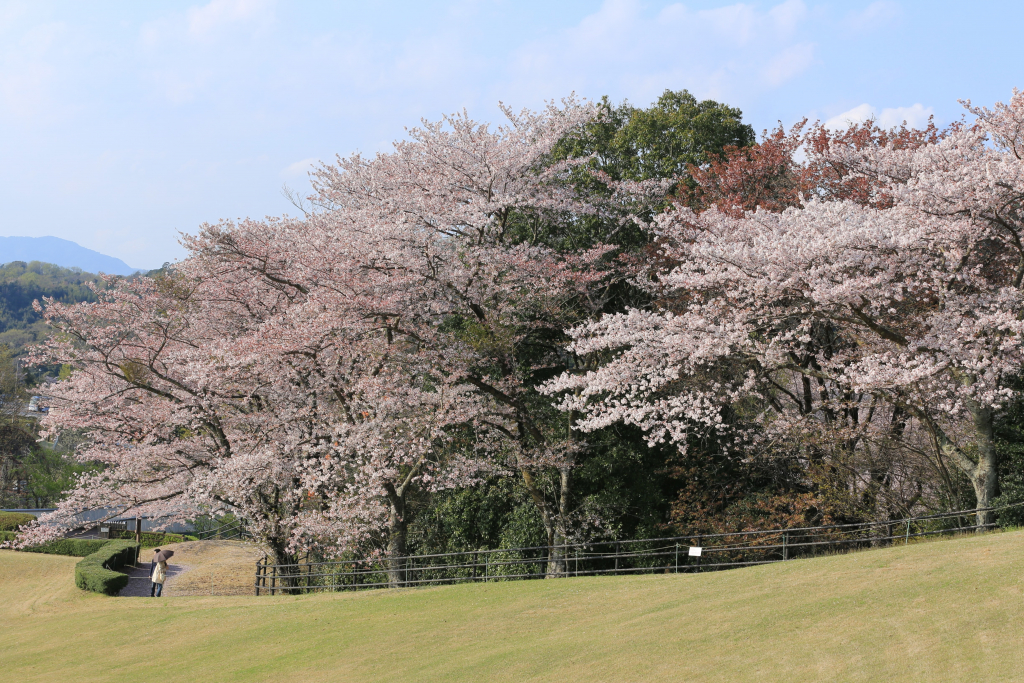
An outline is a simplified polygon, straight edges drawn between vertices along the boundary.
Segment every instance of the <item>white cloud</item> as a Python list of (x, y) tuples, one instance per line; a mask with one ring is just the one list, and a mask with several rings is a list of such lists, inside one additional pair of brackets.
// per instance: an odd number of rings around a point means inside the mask
[(888, 0), (880, 0), (872, 3), (862, 11), (852, 13), (847, 17), (846, 25), (851, 28), (859, 30), (868, 30), (877, 28), (883, 25), (891, 23), (900, 18), (902, 12), (900, 6), (895, 2)]
[(774, 22), (776, 30), (787, 33), (795, 31), (799, 24), (807, 16), (807, 10), (805, 4), (800, 0), (787, 0), (787, 1), (772, 8), (768, 13)]
[(883, 109), (878, 118), (879, 125), (885, 128), (889, 128), (901, 125), (905, 120), (909, 127), (922, 128), (927, 125), (929, 117), (934, 115), (934, 107), (925, 108), (919, 102), (910, 107), (889, 108)]
[(711, 29), (719, 40), (726, 40), (738, 45), (747, 45), (757, 34), (758, 24), (763, 22), (763, 17), (758, 17), (754, 7), (740, 3), (709, 10), (699, 11), (688, 17), (684, 14), (680, 14), (679, 28), (684, 28), (687, 23), (694, 28), (702, 27), (706, 30)]
[(765, 80), (772, 86), (778, 86), (803, 72), (814, 62), (814, 43), (802, 43), (785, 49), (770, 61), (764, 71)]
[(867, 103), (865, 103), (839, 114), (829, 119), (824, 123), (825, 127), (834, 130), (846, 128), (855, 123), (861, 123), (875, 116), (874, 107)]
[(304, 177), (313, 167), (319, 163), (319, 159), (311, 157), (290, 164), (281, 171), (281, 177), (286, 178), (295, 178)]
[(260, 21), (268, 20), (272, 11), (272, 3), (268, 0), (213, 0), (208, 4), (201, 7), (192, 7), (187, 11), (188, 30), (189, 34), (194, 37), (204, 36), (221, 27), (227, 25), (255, 20)]
[(9, 113), (23, 120), (28, 120), (41, 115), (52, 105), (60, 74), (57, 66), (60, 61), (62, 47), (70, 41), (68, 27), (59, 23), (36, 25), (24, 33), (19, 41), (6, 43), (0, 50), (0, 114)]
[(139, 61), (141, 80), (151, 86), (154, 94), (174, 105), (181, 105), (200, 101), (212, 94), (223, 93), (242, 77), (250, 77), (261, 65), (260, 59), (272, 42), (265, 31), (273, 21), (274, 0), (213, 0), (207, 4), (165, 14), (142, 24), (138, 30)]
[(807, 70), (814, 62), (815, 44), (797, 36), (806, 27), (808, 12), (803, 0), (787, 0), (764, 10), (753, 4), (737, 3), (708, 10), (693, 11), (681, 3), (670, 4), (652, 15), (639, 0), (605, 0), (600, 7), (575, 25), (518, 48), (509, 66), (511, 81), (502, 91), (504, 97), (536, 100), (538, 92), (546, 97), (560, 96), (570, 91), (602, 92), (643, 102), (657, 97), (665, 88), (688, 89), (699, 97), (734, 100), (741, 96), (751, 97), (780, 86)]
[(910, 128), (922, 128), (927, 125), (929, 117), (934, 115), (934, 107), (924, 107), (919, 102), (910, 107), (884, 108), (879, 114), (871, 104), (865, 103), (830, 118), (825, 123), (825, 127), (834, 130), (845, 128), (854, 123), (861, 123), (873, 118), (879, 126), (887, 129), (901, 125), (905, 121)]
[(186, 73), (169, 69), (151, 72), (150, 78), (158, 87), (161, 94), (171, 103), (177, 105), (187, 104), (196, 100), (197, 96), (209, 86), (212, 76), (210, 70), (200, 70), (190, 73)]

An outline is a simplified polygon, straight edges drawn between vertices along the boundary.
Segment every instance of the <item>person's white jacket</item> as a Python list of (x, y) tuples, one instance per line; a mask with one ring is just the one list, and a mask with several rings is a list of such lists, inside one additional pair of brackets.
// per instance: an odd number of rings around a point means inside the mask
[(156, 565), (153, 570), (151, 578), (152, 582), (158, 584), (164, 584), (166, 576), (167, 564), (164, 560), (156, 563)]

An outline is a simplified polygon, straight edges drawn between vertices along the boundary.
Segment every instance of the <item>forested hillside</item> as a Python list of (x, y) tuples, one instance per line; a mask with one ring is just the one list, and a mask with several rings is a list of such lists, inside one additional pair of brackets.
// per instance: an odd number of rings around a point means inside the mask
[(72, 486), (75, 475), (89, 468), (66, 457), (75, 441), (69, 433), (56, 449), (48, 444), (39, 444), (36, 421), (20, 416), (30, 395), (40, 390), (31, 388), (47, 373), (55, 374), (59, 368), (25, 368), (16, 360), (31, 344), (45, 339), (51, 330), (33, 308), (33, 301), (48, 297), (67, 303), (97, 300), (90, 284), (103, 285), (102, 280), (95, 275), (46, 263), (14, 261), (0, 266), (0, 507), (43, 507), (55, 505), (64, 491)]
[(95, 301), (96, 297), (89, 285), (93, 284), (102, 286), (102, 280), (99, 276), (76, 269), (64, 268), (47, 263), (14, 261), (0, 266), (0, 345), (6, 345), (17, 355), (29, 345), (45, 338), (49, 329), (40, 316), (33, 308), (33, 302), (47, 296), (64, 303), (74, 303), (84, 301)]

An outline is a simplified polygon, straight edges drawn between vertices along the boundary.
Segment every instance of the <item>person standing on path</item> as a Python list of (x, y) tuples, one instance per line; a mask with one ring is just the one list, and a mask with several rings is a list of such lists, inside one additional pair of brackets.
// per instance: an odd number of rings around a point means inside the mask
[(175, 553), (172, 551), (155, 548), (154, 555), (151, 565), (151, 579), (152, 583), (151, 590), (151, 597), (161, 597), (163, 585), (166, 579), (167, 566), (167, 560)]

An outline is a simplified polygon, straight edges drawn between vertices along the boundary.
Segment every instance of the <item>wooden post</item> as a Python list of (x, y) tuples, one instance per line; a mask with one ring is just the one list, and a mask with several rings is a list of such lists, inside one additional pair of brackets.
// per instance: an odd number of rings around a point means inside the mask
[(788, 533), (784, 532), (783, 537), (783, 561), (788, 560)]
[(137, 516), (135, 520), (136, 532), (136, 540), (138, 544), (137, 556), (135, 564), (138, 564), (141, 559), (142, 542), (141, 541), (141, 517)]

